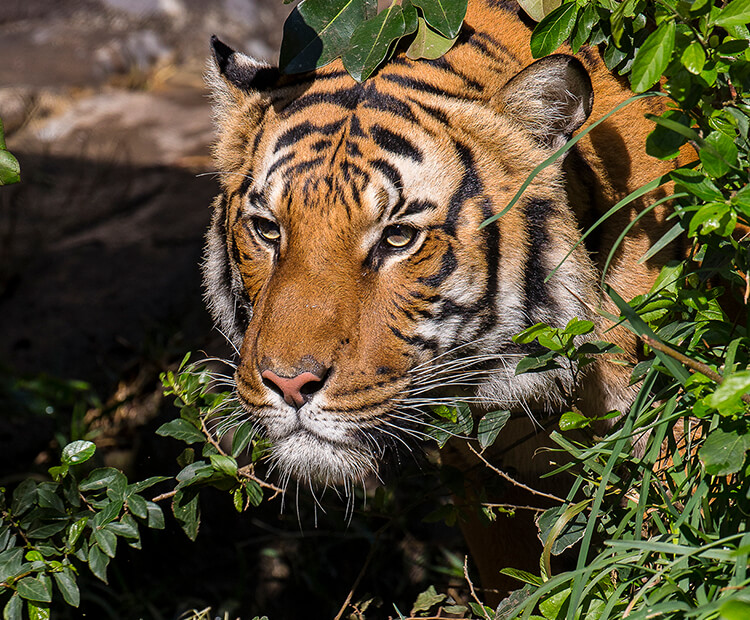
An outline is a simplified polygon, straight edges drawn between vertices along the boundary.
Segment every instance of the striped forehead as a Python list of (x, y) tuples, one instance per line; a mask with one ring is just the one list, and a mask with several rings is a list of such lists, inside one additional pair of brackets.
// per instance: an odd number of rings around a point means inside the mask
[(279, 204), (280, 200), (293, 195), (297, 201), (339, 197), (355, 208), (368, 210), (371, 216), (382, 218), (397, 208), (397, 203), (408, 199), (439, 202), (442, 189), (450, 186), (449, 161), (444, 161), (446, 149), (440, 147), (440, 140), (410, 118), (396, 117), (393, 111), (394, 101), (388, 99), (388, 111), (365, 103), (352, 110), (323, 101), (286, 117), (279, 115), (259, 146), (252, 175), (257, 189), (265, 192), (270, 204)]

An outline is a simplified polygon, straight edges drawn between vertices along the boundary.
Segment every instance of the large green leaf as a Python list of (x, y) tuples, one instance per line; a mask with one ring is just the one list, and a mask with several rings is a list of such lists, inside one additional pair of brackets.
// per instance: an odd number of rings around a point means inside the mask
[(562, 0), (518, 0), (518, 3), (521, 7), (534, 21), (539, 22), (553, 11), (561, 5)]
[(371, 17), (378, 6), (376, 0), (303, 0), (290, 14), (284, 25), (282, 45), (280, 53), (279, 66), (285, 73), (298, 73), (312, 70), (324, 66), (343, 54), (349, 46), (351, 37), (357, 26)]
[(162, 425), (157, 429), (156, 434), (163, 436), (170, 436), (189, 444), (206, 441), (206, 439), (202, 432), (189, 422), (181, 418), (173, 420)]
[(729, 475), (737, 472), (742, 468), (745, 458), (745, 454), (750, 448), (750, 437), (735, 431), (725, 432), (720, 429), (713, 430), (699, 451), (699, 456), (705, 467), (707, 474), (721, 476)]
[(93, 456), (96, 450), (96, 447), (94, 443), (89, 441), (79, 440), (66, 445), (62, 452), (62, 460), (64, 464), (73, 465), (83, 463)]
[(699, 152), (699, 156), (705, 171), (711, 176), (715, 178), (722, 176), (737, 164), (738, 150), (733, 140), (723, 133), (719, 131), (713, 131), (706, 138)]
[(568, 2), (556, 9), (544, 18), (535, 28), (532, 34), (530, 45), (533, 56), (537, 58), (551, 54), (568, 38), (574, 26), (579, 8), (575, 2)]
[(16, 583), (17, 592), (22, 598), (33, 601), (44, 602), (50, 602), (52, 599), (52, 594), (45, 580), (41, 578), (28, 577), (24, 577)]
[(380, 63), (386, 58), (393, 42), (401, 38), (405, 33), (406, 24), (401, 6), (393, 4), (387, 9), (382, 11), (376, 16), (358, 25), (351, 36), (349, 48), (344, 52), (342, 59), (345, 67), (355, 80), (361, 82), (369, 77)]
[(75, 575), (69, 567), (65, 567), (63, 572), (57, 572), (53, 573), (56, 585), (62, 594), (65, 602), (74, 607), (78, 607), (80, 602), (80, 594), (78, 586), (76, 582)]
[(632, 67), (631, 84), (634, 92), (639, 93), (647, 90), (657, 82), (666, 68), (671, 58), (675, 46), (676, 28), (674, 21), (663, 21), (654, 32), (649, 35), (636, 54)]
[(750, 23), (750, 0), (732, 0), (720, 13), (715, 20), (715, 24), (722, 27), (733, 26), (743, 26)]
[(468, 0), (411, 0), (412, 4), (422, 10), (423, 17), (429, 25), (447, 38), (452, 39), (458, 36), (459, 31), (467, 10)]
[(414, 60), (422, 58), (429, 59), (436, 59), (440, 57), (444, 54), (454, 45), (456, 38), (451, 39), (446, 37), (429, 27), (423, 18), (419, 16), (418, 21), (417, 33), (406, 52), (407, 57)]
[(480, 421), (478, 425), (477, 436), (481, 448), (484, 449), (493, 444), (498, 435), (507, 422), (510, 417), (510, 412), (506, 410), (498, 410), (487, 413)]

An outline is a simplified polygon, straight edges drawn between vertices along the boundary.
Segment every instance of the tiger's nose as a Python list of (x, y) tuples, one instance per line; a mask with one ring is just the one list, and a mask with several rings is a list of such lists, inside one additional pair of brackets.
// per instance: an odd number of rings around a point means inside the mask
[(303, 372), (293, 377), (286, 377), (280, 376), (270, 370), (264, 370), (261, 374), (265, 385), (282, 395), (286, 403), (298, 409), (304, 405), (312, 396), (312, 395), (323, 387), (325, 380), (325, 372), (320, 376), (312, 372)]

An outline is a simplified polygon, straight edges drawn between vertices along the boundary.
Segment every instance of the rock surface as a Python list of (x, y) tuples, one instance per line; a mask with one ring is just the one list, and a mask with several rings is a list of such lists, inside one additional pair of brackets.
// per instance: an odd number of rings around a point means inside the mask
[(209, 155), (212, 127), (202, 74), (211, 33), (254, 56), (274, 57), (287, 7), (277, 0), (80, 0), (60, 2), (49, 0), (4, 0), (0, 17), (0, 116), (5, 122), (8, 146), (21, 162), (23, 183), (0, 190), (0, 364), (19, 374), (48, 373), (57, 377), (85, 379), (104, 395), (113, 389), (125, 370), (160, 347), (194, 348), (203, 347), (212, 328), (201, 301), (198, 267), (211, 198), (216, 190)]

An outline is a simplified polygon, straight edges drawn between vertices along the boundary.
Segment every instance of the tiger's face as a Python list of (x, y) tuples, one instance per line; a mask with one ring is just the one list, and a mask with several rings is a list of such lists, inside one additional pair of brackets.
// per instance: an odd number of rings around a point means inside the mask
[[(558, 56), (520, 73), (498, 92), (491, 104), (404, 85), (405, 76), (414, 82), (419, 65), (394, 67), (361, 86), (336, 68), (301, 77), (285, 77), (214, 41), (215, 65), (211, 79), (215, 91), (219, 137), (215, 153), (221, 169), (222, 192), (215, 202), (204, 271), (208, 303), (218, 323), (240, 351), (235, 377), (238, 399), (273, 444), (273, 456), (282, 475), (318, 484), (347, 484), (377, 472), (386, 456), (420, 433), (420, 418), (430, 406), (447, 402), (456, 395), (488, 405), (547, 404), (555, 399), (555, 376), (513, 377), (520, 350), (510, 337), (537, 320), (563, 325), (572, 316), (587, 317), (594, 279), (587, 255), (577, 250), (552, 283), (543, 280), (576, 240), (577, 228), (565, 198), (559, 166), (551, 166), (534, 179), (524, 200), (499, 220), (482, 228), (482, 223), (504, 207), (533, 168), (551, 154), (589, 114), (591, 93), (587, 76), (573, 58)], [(533, 116), (556, 96), (557, 106), (546, 106), (547, 120)]]

